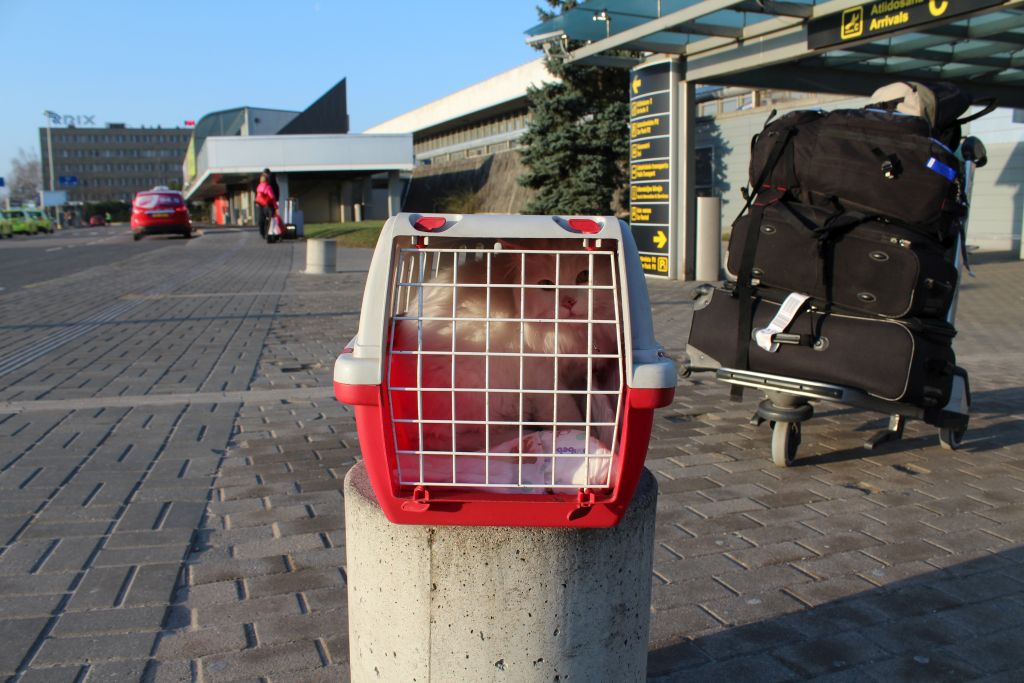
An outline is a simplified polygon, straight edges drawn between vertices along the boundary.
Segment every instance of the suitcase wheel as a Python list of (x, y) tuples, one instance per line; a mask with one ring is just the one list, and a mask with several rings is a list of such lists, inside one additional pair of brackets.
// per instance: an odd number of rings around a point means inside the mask
[(781, 467), (789, 467), (794, 462), (797, 450), (801, 440), (801, 427), (799, 422), (791, 422), (775, 421), (772, 426), (772, 441), (771, 448), (772, 460), (775, 465)]
[(938, 432), (939, 440), (941, 447), (947, 450), (957, 450), (961, 445), (968, 426), (969, 416), (965, 415), (959, 425), (939, 428)]

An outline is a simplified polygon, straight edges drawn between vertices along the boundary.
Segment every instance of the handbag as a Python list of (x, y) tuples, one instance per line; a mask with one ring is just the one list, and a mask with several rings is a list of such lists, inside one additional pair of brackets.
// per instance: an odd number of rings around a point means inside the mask
[(279, 216), (274, 215), (271, 219), (268, 231), (268, 234), (272, 236), (280, 236), (282, 233), (281, 225)]

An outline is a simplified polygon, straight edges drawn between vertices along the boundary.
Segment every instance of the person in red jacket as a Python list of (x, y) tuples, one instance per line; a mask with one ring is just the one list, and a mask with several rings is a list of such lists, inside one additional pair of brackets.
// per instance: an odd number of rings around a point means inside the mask
[(277, 198), (266, 174), (261, 174), (259, 183), (256, 190), (256, 221), (261, 237), (265, 239), (271, 218), (275, 215), (278, 209), (278, 205)]

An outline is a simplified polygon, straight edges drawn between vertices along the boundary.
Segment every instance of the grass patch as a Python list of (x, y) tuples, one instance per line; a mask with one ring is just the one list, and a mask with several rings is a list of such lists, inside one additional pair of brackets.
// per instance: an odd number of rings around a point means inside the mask
[(306, 238), (335, 239), (339, 247), (362, 247), (373, 248), (376, 244), (379, 234), (384, 223), (384, 220), (367, 220), (358, 222), (336, 223), (313, 223), (304, 225), (304, 233)]

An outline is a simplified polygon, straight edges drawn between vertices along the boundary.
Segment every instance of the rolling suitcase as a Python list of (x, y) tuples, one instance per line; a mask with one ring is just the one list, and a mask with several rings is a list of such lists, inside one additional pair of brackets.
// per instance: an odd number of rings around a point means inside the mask
[[(751, 338), (749, 342), (749, 371), (791, 377), (856, 388), (885, 401), (907, 403), (926, 408), (944, 406), (949, 399), (955, 368), (955, 357), (951, 346), (955, 331), (949, 323), (939, 320), (873, 318), (819, 310), (803, 305), (786, 329), (772, 337), (777, 346), (773, 353), (764, 349)], [(740, 325), (741, 306), (738, 293), (729, 289), (714, 289), (703, 294), (696, 304), (688, 342), (688, 355), (699, 369), (733, 365), (738, 353), (736, 331)], [(781, 304), (756, 296), (752, 303), (754, 330), (769, 327)]]
[(764, 206), (759, 225), (754, 214), (744, 214), (732, 227), (726, 269), (735, 278), (740, 273), (742, 252), (750, 230), (758, 230), (751, 277), (763, 286), (808, 294), (819, 302), (831, 304), (859, 313), (894, 318), (910, 316), (945, 317), (957, 286), (957, 271), (942, 246), (913, 230), (872, 219), (861, 214), (838, 214), (834, 211), (782, 201)]

